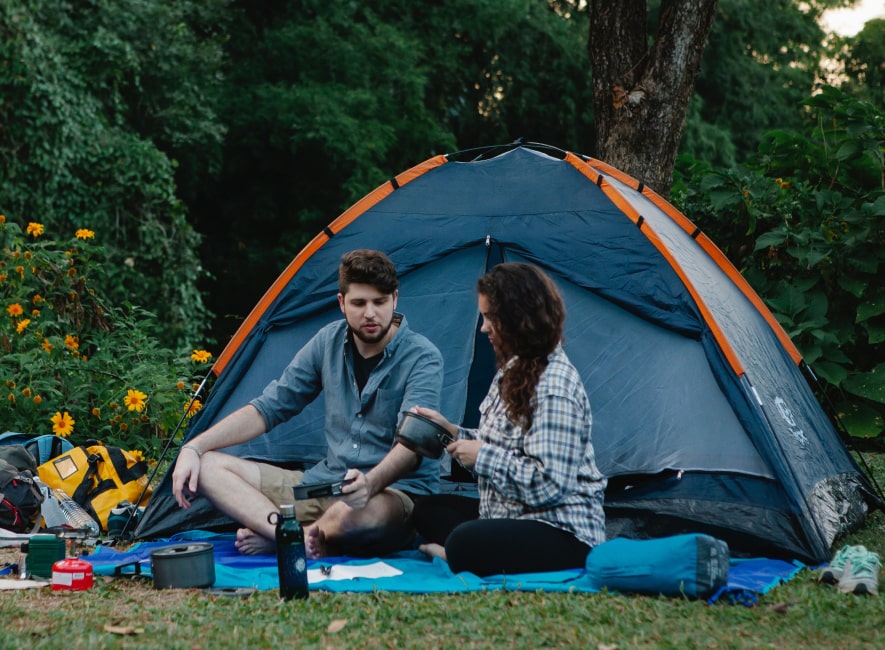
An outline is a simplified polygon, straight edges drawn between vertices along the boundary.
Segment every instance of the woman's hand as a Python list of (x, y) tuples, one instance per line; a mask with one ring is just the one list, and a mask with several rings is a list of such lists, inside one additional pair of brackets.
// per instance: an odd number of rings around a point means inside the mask
[(447, 452), (459, 463), (466, 469), (472, 469), (476, 463), (479, 450), (483, 443), (478, 440), (468, 440), (456, 440), (446, 447)]
[(450, 422), (441, 414), (436, 410), (424, 407), (414, 406), (411, 411), (428, 418), (432, 420), (447, 430), (452, 437), (453, 438), (457, 438), (458, 432), (458, 427)]

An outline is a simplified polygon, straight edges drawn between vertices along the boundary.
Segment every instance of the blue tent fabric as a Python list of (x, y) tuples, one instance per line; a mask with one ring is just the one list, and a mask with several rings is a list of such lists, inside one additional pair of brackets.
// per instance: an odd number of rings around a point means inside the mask
[[(395, 262), (400, 278), (398, 310), (442, 351), (445, 367), (441, 410), (452, 422), (474, 424), (495, 365), (487, 338), (479, 335), (475, 280), (500, 261), (535, 263), (553, 278), (566, 302), (564, 348), (580, 373), (591, 402), (597, 466), (610, 479), (605, 502), (608, 537), (654, 538), (685, 533), (705, 533), (727, 542), (734, 555), (820, 563), (830, 558), (832, 542), (863, 524), (873, 490), (844, 445), (804, 377), (798, 352), (759, 298), (707, 237), (657, 194), (602, 162), (549, 148), (514, 144), (493, 157), (436, 157), (397, 176), (346, 211), (301, 252), (247, 319), (241, 335), (219, 356), (218, 377), (202, 409), (188, 425), (188, 439), (257, 396), (322, 324), (341, 317), (336, 301), (338, 261), (343, 253), (356, 248), (380, 248)], [(309, 465), (324, 457), (322, 397), (295, 418), (229, 452), (258, 460)], [(141, 540), (164, 538), (186, 529), (222, 530), (233, 524), (202, 498), (184, 512), (171, 496), (171, 472), (158, 486), (134, 535)]]
[[(380, 591), (421, 594), (434, 593), (461, 593), (479, 591), (534, 591), (580, 593), (598, 593), (583, 569), (578, 569), (541, 573), (480, 577), (468, 572), (453, 573), (447, 563), (437, 558), (431, 559), (419, 551), (412, 550), (372, 559), (360, 559), (343, 557), (308, 560), (308, 570), (341, 563), (352, 567), (381, 561), (403, 573), (397, 576), (325, 581), (311, 584), (311, 589), (342, 593), (362, 593)], [(214, 548), (216, 580), (213, 587), (217, 589), (241, 589), (274, 590), (279, 588), (276, 559), (273, 555), (241, 555), (235, 548), (233, 534), (216, 534), (205, 531), (188, 531), (161, 541), (141, 542), (124, 552), (100, 545), (93, 554), (81, 558), (91, 563), (95, 574), (103, 576), (151, 575), (150, 554), (155, 550), (178, 543), (197, 540), (211, 543)], [(717, 603), (753, 605), (761, 595), (792, 578), (803, 568), (803, 564), (760, 558), (745, 560), (732, 560), (728, 583), (707, 600), (710, 604)]]

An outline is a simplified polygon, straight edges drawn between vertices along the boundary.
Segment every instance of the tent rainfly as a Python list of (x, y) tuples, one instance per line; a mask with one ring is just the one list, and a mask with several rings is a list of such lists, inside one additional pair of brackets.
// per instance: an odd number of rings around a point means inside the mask
[[(251, 312), (212, 367), (217, 378), (204, 407), (188, 426), (190, 438), (255, 397), (322, 325), (341, 316), (336, 299), (338, 261), (344, 252), (358, 248), (381, 249), (397, 264), (401, 282), (398, 310), (406, 314), (412, 328), (436, 342), (445, 359), (442, 411), (451, 420), (473, 426), (494, 371), (494, 357), (486, 337), (479, 335), (475, 280), (497, 262), (518, 261), (539, 265), (555, 280), (568, 306), (564, 347), (581, 374), (593, 408), (593, 436), (598, 466), (609, 478), (605, 507), (609, 537), (645, 538), (700, 531), (726, 541), (733, 555), (764, 555), (814, 563), (828, 560), (834, 540), (862, 524), (876, 497), (809, 387), (800, 353), (754, 291), (710, 239), (664, 199), (638, 181), (600, 161), (538, 144), (520, 143), (435, 156), (379, 186), (335, 219), (296, 256)], [(324, 457), (322, 396), (296, 418), (229, 452), (254, 459), (308, 465)], [(232, 524), (201, 497), (187, 510), (179, 509), (171, 495), (171, 472), (155, 491), (134, 536), (139, 539), (158, 538), (189, 528), (220, 529)]]

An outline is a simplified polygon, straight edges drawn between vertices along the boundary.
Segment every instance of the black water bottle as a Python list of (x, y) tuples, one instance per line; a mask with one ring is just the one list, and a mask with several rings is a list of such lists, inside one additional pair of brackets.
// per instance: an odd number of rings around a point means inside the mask
[(286, 504), (280, 506), (280, 512), (276, 519), (276, 540), (280, 589), (280, 597), (286, 600), (294, 598), (307, 599), (309, 594), (304, 537), (302, 528), (296, 518), (294, 505)]

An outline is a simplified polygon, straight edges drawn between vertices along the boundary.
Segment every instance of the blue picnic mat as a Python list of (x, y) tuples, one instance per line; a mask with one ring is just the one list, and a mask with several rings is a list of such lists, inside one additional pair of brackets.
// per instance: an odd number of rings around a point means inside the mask
[[(336, 592), (365, 592), (384, 591), (414, 593), (448, 593), (507, 590), (513, 591), (598, 592), (591, 585), (583, 569), (538, 573), (480, 577), (468, 572), (453, 573), (445, 561), (430, 558), (415, 549), (373, 559), (339, 557), (308, 560), (308, 570), (340, 566), (355, 570), (379, 563), (396, 571), (397, 575), (378, 577), (357, 577), (341, 580), (319, 578), (310, 582), (310, 589)], [(252, 588), (260, 590), (278, 589), (279, 585), (275, 555), (242, 555), (234, 548), (234, 534), (218, 534), (201, 531), (188, 531), (160, 541), (138, 543), (124, 552), (100, 545), (94, 554), (81, 558), (91, 562), (95, 575), (151, 575), (150, 556), (152, 551), (174, 544), (192, 541), (213, 543), (216, 579), (213, 587), (217, 589), (233, 589)], [(707, 600), (712, 604), (718, 601), (748, 605), (754, 604), (760, 595), (789, 580), (805, 567), (803, 563), (759, 558), (731, 561), (728, 583)]]

